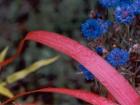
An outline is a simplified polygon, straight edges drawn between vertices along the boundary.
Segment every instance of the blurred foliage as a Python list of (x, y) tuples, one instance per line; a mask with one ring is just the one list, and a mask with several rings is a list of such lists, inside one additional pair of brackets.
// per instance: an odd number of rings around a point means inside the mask
[(7, 88), (4, 86), (0, 85), (0, 94), (5, 96), (9, 98), (10, 98), (14, 96), (12, 92)]
[[(0, 84), (0, 94), (10, 98), (14, 96), (12, 92), (4, 86)], [(0, 61), (2, 62), (5, 58), (7, 53), (8, 47), (6, 47), (0, 54)]]
[[(80, 25), (87, 17), (90, 11), (90, 10), (94, 8), (96, 4), (96, 0), (0, 0), (0, 40), (1, 38), (0, 45), (0, 50), (2, 50), (5, 46), (9, 46), (8, 57), (14, 54), (18, 45), (19, 41), (30, 31), (35, 30), (45, 30), (52, 31), (64, 34), (69, 37), (79, 41), (84, 44), (85, 43), (82, 38), (80, 34)], [(15, 94), (26, 90), (35, 89), (43, 87), (57, 87), (78, 88), (82, 88), (88, 90), (92, 90), (93, 83), (86, 81), (84, 77), (80, 72), (77, 67), (77, 62), (76, 62), (64, 55), (60, 54), (62, 57), (57, 62), (46, 67), (41, 68), (40, 70), (31, 74), (25, 78), (12, 84), (8, 84), (7, 87)], [(1, 82), (6, 79), (7, 76), (22, 69), (36, 61), (42, 59), (47, 59), (54, 56), (59, 53), (48, 47), (45, 47), (39, 44), (32, 42), (27, 42), (24, 49), (22, 54), (12, 63), (4, 68), (0, 74), (1, 78), (0, 80)], [(34, 94), (36, 95), (21, 98), (16, 101), (25, 102), (37, 101), (41, 102), (41, 105), (86, 105), (81, 101), (77, 100), (71, 97), (57, 94), (56, 95), (52, 94)], [(0, 95), (1, 102), (6, 98)]]
[(5, 58), (7, 54), (8, 48), (7, 46), (0, 54), (0, 62), (2, 62)]
[[(12, 74), (7, 77), (6, 76), (6, 81), (1, 82), (0, 85), (0, 94), (5, 96), (9, 98), (13, 97), (14, 95), (10, 89), (6, 88), (6, 85), (11, 84), (22, 79), (23, 79), (27, 76), (33, 72), (34, 72), (38, 70), (43, 66), (47, 65), (56, 61), (59, 57), (60, 56), (58, 56), (48, 59), (41, 60), (34, 63), (30, 66), (29, 66), (22, 70), (20, 70)], [(4, 61), (4, 57), (5, 58), (7, 53), (8, 47), (6, 47), (0, 54), (0, 60), (1, 62)]]
[(52, 63), (58, 59), (58, 56), (56, 56), (56, 57), (48, 59), (44, 60), (46, 59), (42, 60), (40, 60), (34, 63), (30, 66), (29, 66), (24, 69), (18, 71), (12, 74), (7, 77), (6, 78), (6, 82), (5, 83), (1, 83), (5, 85), (7, 84), (11, 84), (19, 80), (23, 79), (30, 74), (38, 70), (40, 69), (38, 68), (42, 68), (41, 67), (49, 64)]

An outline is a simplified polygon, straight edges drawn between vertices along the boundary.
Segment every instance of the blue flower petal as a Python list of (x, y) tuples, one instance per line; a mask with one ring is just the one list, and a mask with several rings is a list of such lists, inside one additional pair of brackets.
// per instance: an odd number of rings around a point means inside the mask
[(100, 4), (107, 8), (114, 7), (116, 7), (118, 4), (119, 6), (120, 0), (99, 0)]
[(96, 47), (95, 49), (98, 54), (101, 55), (103, 54), (103, 48), (101, 47)]
[(86, 79), (89, 80), (93, 80), (94, 79), (94, 75), (93, 77), (92, 73), (89, 72), (84, 66), (80, 64), (79, 67), (81, 71), (82, 71), (85, 76)]
[(135, 0), (133, 4), (132, 3), (132, 8), (134, 12), (136, 15), (140, 14), (140, 0)]
[(119, 6), (116, 7), (115, 12), (115, 18), (118, 23), (120, 23), (127, 24), (127, 25), (132, 23), (134, 19), (135, 16), (134, 11), (132, 8), (132, 3), (130, 2), (121, 2)]

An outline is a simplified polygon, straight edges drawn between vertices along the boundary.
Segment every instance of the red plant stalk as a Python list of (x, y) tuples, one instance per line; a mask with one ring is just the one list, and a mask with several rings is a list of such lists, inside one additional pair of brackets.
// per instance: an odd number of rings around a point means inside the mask
[(78, 88), (78, 90), (74, 89), (58, 88), (46, 88), (37, 90), (34, 91), (26, 92), (19, 94), (16, 96), (10, 99), (9, 99), (0, 105), (6, 105), (10, 103), (12, 101), (19, 97), (27, 95), (32, 93), (43, 92), (50, 92), (57, 93), (66, 94), (80, 99), (93, 105), (119, 105), (115, 103), (114, 103), (111, 101), (109, 101), (103, 97), (101, 97), (97, 95), (83, 90), (79, 90)]
[(19, 54), (22, 48), (23, 44), (25, 40), (31, 40), (46, 45), (59, 51), (71, 57), (86, 67), (91, 73), (95, 75), (95, 76), (108, 90), (118, 102), (122, 105), (140, 105), (140, 97), (134, 89), (123, 76), (118, 73), (117, 70), (116, 70), (102, 58), (94, 52), (87, 48), (77, 42), (62, 35), (56, 33), (44, 31), (35, 31), (28, 33), (24, 40), (23, 39), (17, 52), (12, 58), (8, 59), (4, 62), (0, 63), (1, 68), (2, 67), (7, 64), (11, 62)]

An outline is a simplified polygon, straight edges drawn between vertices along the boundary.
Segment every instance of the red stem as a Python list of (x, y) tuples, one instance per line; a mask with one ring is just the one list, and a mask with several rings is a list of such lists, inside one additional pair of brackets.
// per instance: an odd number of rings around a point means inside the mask
[(43, 88), (45, 89), (41, 89), (33, 91), (26, 92), (19, 94), (18, 95), (13, 97), (14, 98), (9, 99), (0, 105), (6, 105), (10, 103), (12, 101), (18, 98), (19, 97), (34, 93), (41, 92), (48, 92), (59, 93), (69, 95), (80, 99), (93, 105), (119, 105), (115, 103), (114, 103), (111, 101), (109, 101), (103, 97), (101, 97), (97, 95), (83, 90), (79, 90), (79, 89), (77, 90), (73, 89), (59, 88)]

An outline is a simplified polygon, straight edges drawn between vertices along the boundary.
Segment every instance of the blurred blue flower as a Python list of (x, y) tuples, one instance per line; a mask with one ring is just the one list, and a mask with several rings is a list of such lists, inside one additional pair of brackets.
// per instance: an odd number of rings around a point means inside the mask
[(103, 47), (96, 47), (95, 50), (99, 55), (102, 55), (103, 53)]
[(116, 7), (115, 12), (115, 18), (118, 23), (120, 23), (127, 24), (127, 25), (132, 23), (132, 21), (133, 21), (135, 16), (134, 13), (133, 9), (132, 8), (132, 3), (130, 2), (121, 2), (121, 4), (120, 5)]
[(135, 0), (133, 4), (132, 3), (132, 8), (134, 12), (136, 15), (140, 14), (140, 0)]
[(87, 21), (81, 25), (81, 29), (83, 37), (87, 39), (87, 40), (92, 39), (96, 39), (100, 37), (106, 32), (107, 32), (109, 25), (108, 23), (103, 21), (104, 20), (98, 19), (87, 19), (89, 20), (85, 20)]
[(107, 8), (114, 7), (116, 7), (118, 4), (119, 6), (120, 0), (99, 0), (100, 4)]
[(91, 39), (95, 39), (101, 36), (102, 35), (102, 31), (100, 26), (97, 20), (95, 19), (87, 19), (89, 20), (85, 20), (87, 21), (81, 25), (81, 30), (84, 38), (88, 39), (87, 40)]
[(94, 75), (93, 77), (92, 73), (89, 72), (84, 66), (80, 64), (79, 67), (81, 71), (82, 71), (84, 75), (87, 80), (93, 80), (94, 79)]
[(129, 53), (126, 51), (122, 49), (119, 48), (115, 48), (107, 55), (106, 59), (112, 66), (117, 67), (121, 66), (125, 64), (126, 64), (129, 59)]

